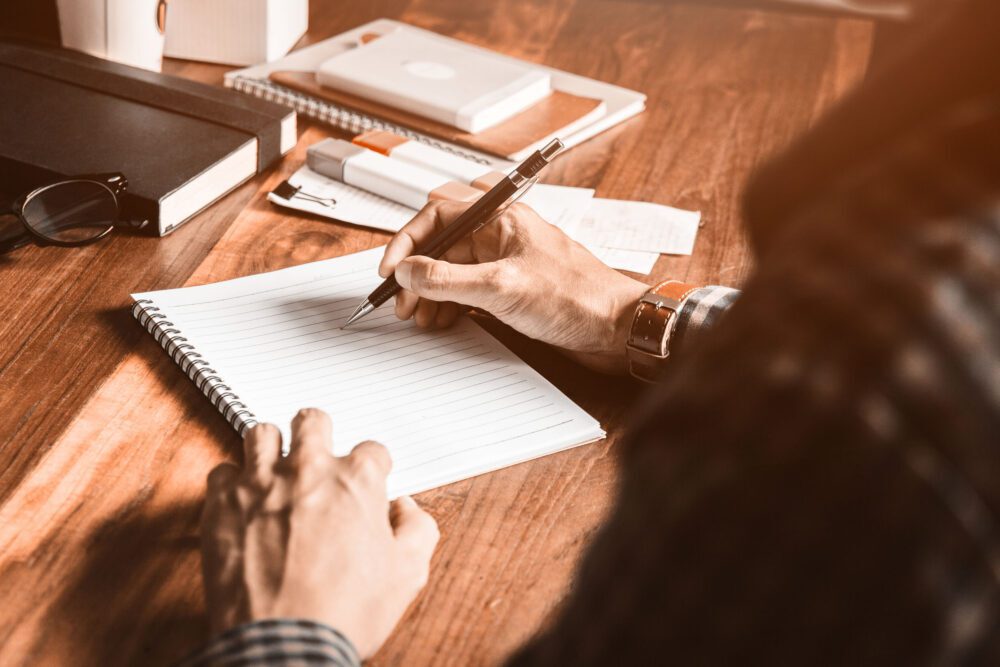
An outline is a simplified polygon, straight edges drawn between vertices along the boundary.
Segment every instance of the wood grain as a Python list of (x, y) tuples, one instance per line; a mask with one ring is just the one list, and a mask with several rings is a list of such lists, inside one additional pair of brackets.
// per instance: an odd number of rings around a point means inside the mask
[[(387, 234), (285, 213), (267, 204), (264, 193), (300, 165), (307, 145), (332, 133), (322, 126), (302, 122), (299, 146), (275, 171), (252, 180), (167, 239), (125, 236), (82, 250), (30, 247), (0, 259), (0, 486), (0, 661), (4, 664), (168, 664), (206, 639), (196, 542), (204, 476), (219, 460), (239, 460), (237, 436), (127, 312), (130, 292), (202, 283), (349, 253), (382, 244)], [(516, 0), (505, 4), (451, 0), (382, 1), (365, 3), (314, 3), (307, 44), (379, 16), (394, 17), (515, 55), (640, 89), (650, 95), (647, 113), (571, 151), (550, 173), (548, 181), (597, 188), (600, 196), (643, 199), (703, 210), (705, 221), (693, 257), (661, 257), (653, 277), (670, 275), (696, 282), (738, 284), (751, 267), (740, 226), (740, 194), (750, 170), (804, 129), (864, 74), (872, 28), (864, 22), (701, 6), (603, 0)], [(495, 664), (539, 629), (557, 610), (581, 553), (608, 510), (616, 482), (614, 454), (638, 391), (631, 383), (585, 372), (550, 350), (492, 324), (496, 335), (603, 423), (608, 440), (425, 493), (418, 499), (440, 522), (443, 538), (435, 558), (431, 582), (373, 663), (377, 664)], [(217, 84), (226, 68), (169, 61), (168, 71)]]

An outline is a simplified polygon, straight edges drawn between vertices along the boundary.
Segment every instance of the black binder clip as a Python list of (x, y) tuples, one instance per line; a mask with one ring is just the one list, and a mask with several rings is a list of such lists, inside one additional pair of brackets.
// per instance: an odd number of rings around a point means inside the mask
[(338, 202), (333, 198), (321, 198), (303, 191), (300, 187), (293, 185), (286, 179), (270, 192), (280, 198), (290, 201), (295, 198), (298, 198), (313, 202), (330, 208), (334, 208)]

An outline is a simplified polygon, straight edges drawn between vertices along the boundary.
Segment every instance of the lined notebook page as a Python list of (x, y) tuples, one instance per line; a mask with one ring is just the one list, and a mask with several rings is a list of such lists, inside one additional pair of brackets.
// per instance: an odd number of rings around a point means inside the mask
[(372, 439), (387, 445), (395, 463), (388, 485), (391, 496), (414, 493), (604, 437), (597, 422), (476, 324), (463, 318), (451, 329), (427, 333), (396, 319), (389, 303), (346, 330), (338, 329), (360, 301), (380, 282), (376, 270), (383, 251), (379, 248), (361, 253), (211, 285), (137, 294), (133, 298), (150, 300), (260, 421), (272, 422), (281, 428), (285, 444), (290, 442), (289, 422), (301, 407), (319, 407), (333, 417), (334, 453), (344, 455), (361, 440)]

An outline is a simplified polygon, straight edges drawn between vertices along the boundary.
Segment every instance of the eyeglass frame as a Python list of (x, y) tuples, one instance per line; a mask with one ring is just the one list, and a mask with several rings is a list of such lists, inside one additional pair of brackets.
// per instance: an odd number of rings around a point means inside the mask
[[(11, 214), (18, 220), (26, 233), (14, 237), (8, 241), (0, 241), (0, 255), (18, 249), (32, 241), (41, 246), (82, 247), (96, 242), (108, 236), (121, 222), (121, 212), (120, 197), (127, 191), (128, 181), (124, 174), (117, 172), (69, 177), (40, 186), (13, 200), (10, 204), (10, 211), (0, 213), (0, 215)], [(115, 206), (115, 215), (106, 230), (93, 237), (76, 241), (65, 241), (49, 238), (39, 233), (25, 219), (23, 213), (24, 208), (30, 200), (55, 187), (78, 182), (86, 182), (95, 183), (106, 189), (112, 196)], [(145, 220), (137, 224), (129, 222), (127, 226), (135, 228), (143, 227)]]

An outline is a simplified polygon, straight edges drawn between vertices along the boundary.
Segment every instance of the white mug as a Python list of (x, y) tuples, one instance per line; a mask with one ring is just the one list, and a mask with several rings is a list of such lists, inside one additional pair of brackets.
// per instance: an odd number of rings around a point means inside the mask
[(164, 46), (164, 27), (166, 0), (57, 0), (62, 44), (66, 47), (125, 64), (160, 72)]

